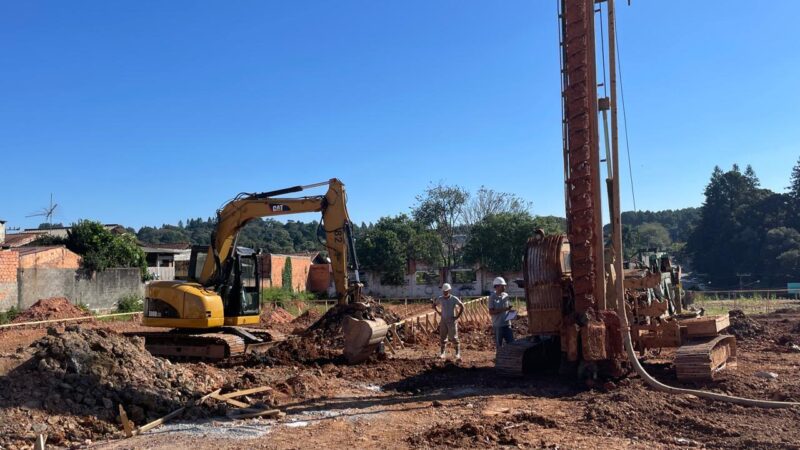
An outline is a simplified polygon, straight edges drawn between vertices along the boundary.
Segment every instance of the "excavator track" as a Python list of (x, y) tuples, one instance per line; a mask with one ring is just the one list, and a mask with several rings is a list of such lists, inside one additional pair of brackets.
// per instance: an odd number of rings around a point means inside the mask
[(721, 335), (703, 340), (695, 340), (678, 348), (674, 362), (677, 378), (682, 381), (703, 381), (714, 380), (722, 369), (736, 367), (736, 342), (735, 337), (728, 335)]
[(213, 361), (224, 361), (236, 359), (244, 356), (247, 348), (244, 338), (232, 334), (218, 333), (192, 334), (164, 332), (166, 333), (138, 333), (134, 335), (145, 338), (145, 348), (155, 356), (178, 359)]

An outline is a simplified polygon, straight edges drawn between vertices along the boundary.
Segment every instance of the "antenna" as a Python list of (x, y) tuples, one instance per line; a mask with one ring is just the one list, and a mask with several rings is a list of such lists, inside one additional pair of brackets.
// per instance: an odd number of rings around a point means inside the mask
[(52, 228), (52, 219), (55, 211), (59, 204), (54, 203), (53, 199), (53, 195), (51, 192), (50, 197), (50, 202), (48, 207), (43, 208), (38, 212), (25, 216), (28, 217), (35, 217), (39, 216), (46, 217), (47, 222), (50, 228)]

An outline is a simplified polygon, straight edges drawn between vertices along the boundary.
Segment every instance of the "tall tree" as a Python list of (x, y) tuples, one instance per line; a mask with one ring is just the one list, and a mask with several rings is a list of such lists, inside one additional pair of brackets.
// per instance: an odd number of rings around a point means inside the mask
[(456, 236), (460, 226), (464, 224), (464, 217), (465, 205), (469, 199), (470, 195), (464, 188), (454, 185), (450, 186), (441, 183), (428, 187), (424, 193), (416, 197), (417, 204), (412, 210), (413, 218), (422, 225), (437, 232), (444, 245), (441, 250), (445, 270), (449, 271), (456, 263), (458, 249)]
[(489, 215), (507, 212), (529, 212), (533, 204), (512, 193), (500, 192), (481, 186), (464, 207), (464, 221), (469, 226), (473, 225)]
[(537, 224), (534, 219), (528, 212), (505, 212), (486, 216), (472, 227), (470, 238), (465, 248), (464, 255), (465, 262), (476, 263), (489, 270), (496, 273), (506, 273), (515, 272), (521, 269), (524, 250), (528, 238), (532, 236)]
[(724, 172), (716, 166), (705, 190), (705, 201), (701, 209), (700, 219), (688, 242), (688, 249), (693, 258), (695, 269), (701, 273), (706, 274), (715, 285), (735, 286), (738, 280), (737, 274), (754, 272), (760, 263), (759, 255), (763, 234), (757, 219), (751, 215), (753, 210), (769, 193), (759, 189), (759, 180), (750, 166), (743, 174), (735, 164), (730, 171)]
[(381, 277), (381, 284), (400, 285), (404, 283), (406, 270), (410, 261), (417, 261), (436, 266), (441, 263), (441, 251), (442, 243), (437, 234), (424, 228), (407, 216), (402, 214), (394, 217), (384, 217), (370, 227), (362, 227), (359, 231), (356, 241), (356, 250), (362, 267), (379, 273)]

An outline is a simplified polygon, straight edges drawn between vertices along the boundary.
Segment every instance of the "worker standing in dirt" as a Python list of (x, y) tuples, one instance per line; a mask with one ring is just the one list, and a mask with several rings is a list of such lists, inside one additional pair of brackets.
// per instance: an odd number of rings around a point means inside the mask
[(434, 302), (433, 308), (439, 314), (441, 318), (439, 326), (440, 344), (440, 358), (446, 359), (445, 347), (448, 340), (455, 344), (456, 352), (456, 360), (461, 360), (460, 347), (458, 336), (457, 322), (461, 316), (464, 310), (464, 305), (458, 297), (451, 295), (451, 284), (445, 283), (442, 287), (442, 295), (437, 298)]
[(489, 312), (492, 318), (492, 322), (497, 350), (505, 343), (510, 343), (514, 341), (509, 315), (512, 310), (512, 306), (510, 298), (505, 291), (507, 284), (503, 277), (497, 277), (494, 281), (494, 292), (489, 295), (488, 306)]

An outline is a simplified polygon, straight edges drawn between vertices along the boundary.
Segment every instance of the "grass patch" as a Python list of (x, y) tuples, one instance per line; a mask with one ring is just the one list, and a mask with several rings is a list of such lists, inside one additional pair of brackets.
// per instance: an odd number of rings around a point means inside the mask
[(276, 303), (282, 306), (294, 301), (308, 301), (315, 300), (318, 298), (315, 294), (308, 292), (293, 292), (285, 289), (272, 287), (261, 290), (261, 303)]
[(14, 320), (21, 312), (16, 306), (13, 306), (4, 312), (0, 312), (0, 324), (7, 324)]

